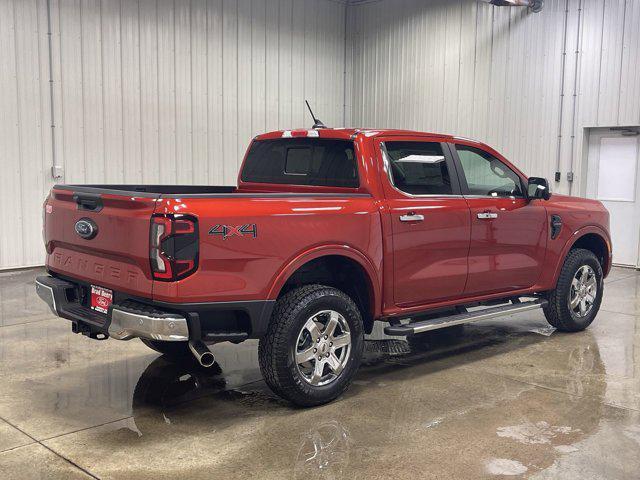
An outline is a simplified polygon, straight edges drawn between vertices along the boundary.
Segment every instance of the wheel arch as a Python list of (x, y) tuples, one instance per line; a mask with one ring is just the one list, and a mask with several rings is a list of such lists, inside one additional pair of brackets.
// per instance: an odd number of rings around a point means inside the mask
[(362, 312), (366, 331), (370, 331), (373, 325), (373, 320), (380, 315), (381, 289), (378, 274), (372, 262), (360, 251), (348, 246), (322, 246), (303, 253), (292, 260), (283, 268), (272, 283), (268, 298), (276, 299), (294, 287), (312, 283), (326, 284), (340, 289), (352, 297)]
[(592, 251), (600, 261), (604, 276), (608, 274), (611, 268), (611, 242), (608, 234), (602, 228), (595, 226), (587, 226), (576, 231), (570, 239), (566, 243), (556, 269), (554, 277), (554, 284), (557, 282), (562, 266), (567, 255), (572, 249), (581, 248)]

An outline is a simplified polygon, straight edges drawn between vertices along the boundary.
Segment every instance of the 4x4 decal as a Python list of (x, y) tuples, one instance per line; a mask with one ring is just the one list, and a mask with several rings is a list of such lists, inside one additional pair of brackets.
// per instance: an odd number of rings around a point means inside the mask
[(257, 228), (256, 224), (246, 224), (237, 226), (233, 226), (217, 224), (209, 230), (209, 235), (221, 235), (224, 241), (229, 237), (236, 236), (242, 237), (246, 235), (252, 235), (255, 239), (257, 236)]

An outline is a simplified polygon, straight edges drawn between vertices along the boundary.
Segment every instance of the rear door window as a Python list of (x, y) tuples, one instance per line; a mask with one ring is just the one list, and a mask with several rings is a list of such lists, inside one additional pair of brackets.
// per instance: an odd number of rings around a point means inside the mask
[(413, 195), (451, 195), (453, 191), (451, 177), (441, 143), (432, 142), (392, 141), (385, 143), (385, 147), (390, 169), (390, 176), (393, 184), (398, 190)]
[(242, 181), (256, 183), (327, 186), (358, 188), (359, 184), (358, 172), (353, 142), (344, 140), (313, 138), (288, 138), (286, 139), (264, 140), (254, 141), (248, 153), (241, 176)]

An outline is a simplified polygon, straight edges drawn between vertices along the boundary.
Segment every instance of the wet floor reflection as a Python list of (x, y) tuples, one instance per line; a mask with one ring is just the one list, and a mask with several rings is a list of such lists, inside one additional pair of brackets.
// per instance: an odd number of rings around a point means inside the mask
[(336, 479), (345, 478), (345, 471), (349, 468), (350, 438), (349, 432), (343, 425), (335, 420), (331, 420), (321, 424), (309, 430), (300, 443), (300, 447), (296, 456), (293, 478), (297, 480), (308, 479)]
[[(271, 393), (262, 380), (257, 363), (256, 342), (214, 345), (215, 367), (205, 370), (190, 359), (176, 363), (147, 349), (141, 342), (97, 342), (70, 333), (67, 322), (45, 316), (34, 322), (31, 315), (0, 328), (0, 418), (7, 420), (0, 428), (12, 440), (0, 454), (0, 467), (13, 464), (14, 472), (40, 458), (45, 466), (51, 454), (28, 446), (29, 440), (11, 425), (40, 440), (51, 449), (101, 478), (300, 478), (480, 478), (507, 475), (542, 478), (571, 478), (579, 471), (581, 478), (634, 478), (640, 467), (640, 317), (604, 309), (591, 329), (577, 334), (563, 334), (550, 329), (539, 312), (448, 330), (435, 331), (408, 341), (386, 337), (379, 326), (367, 340), (364, 362), (351, 388), (333, 404), (311, 409), (294, 408)], [(623, 272), (610, 289), (613, 299), (635, 294), (636, 279)], [(0, 300), (5, 312), (36, 300), (24, 289), (24, 297), (16, 303)], [(1, 286), (0, 293), (23, 291)]]
[[(350, 478), (358, 472), (376, 473), (376, 469), (361, 463), (370, 456), (397, 457), (422, 464), (427, 450), (435, 443), (444, 456), (450, 447), (440, 442), (447, 438), (457, 448), (463, 447), (475, 462), (476, 474), (516, 471), (537, 472), (551, 466), (560, 455), (575, 451), (572, 447), (596, 432), (602, 419), (611, 415), (611, 410), (599, 403), (606, 388), (597, 342), (587, 332), (576, 347), (555, 351), (554, 362), (560, 363), (569, 389), (589, 394), (590, 400), (556, 394), (519, 382), (510, 382), (474, 370), (474, 363), (495, 359), (497, 369), (501, 364), (500, 358), (523, 349), (535, 349), (550, 337), (496, 325), (483, 328), (476, 326), (434, 332), (407, 342), (394, 339), (380, 339), (367, 341), (365, 361), (352, 389), (340, 401), (324, 407), (308, 410), (295, 409), (271, 394), (260, 380), (231, 389), (219, 364), (207, 370), (192, 362), (174, 363), (163, 357), (156, 358), (142, 373), (133, 393), (133, 428), (148, 442), (176, 434), (181, 437), (187, 425), (194, 425), (194, 420), (202, 421), (192, 433), (197, 437), (219, 430), (233, 432), (246, 422), (256, 429), (256, 436), (242, 445), (252, 453), (244, 460), (271, 459), (275, 456), (291, 459), (291, 478)], [(438, 461), (433, 450), (427, 457)], [(384, 466), (383, 471), (393, 473), (393, 468)], [(455, 467), (450, 473), (461, 474)]]
[(35, 284), (35, 276), (42, 274), (43, 270), (39, 269), (31, 269), (33, 270), (0, 272), (0, 326), (19, 324), (29, 322), (36, 322), (50, 317), (49, 307), (34, 294)]

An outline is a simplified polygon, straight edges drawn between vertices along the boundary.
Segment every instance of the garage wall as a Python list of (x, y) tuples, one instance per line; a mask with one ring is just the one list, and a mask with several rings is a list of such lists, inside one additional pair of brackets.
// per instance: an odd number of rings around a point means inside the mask
[[(526, 9), (497, 7), (473, 0), (430, 1), (412, 0), (386, 0), (360, 3), (349, 8), (351, 123), (355, 125), (405, 128), (450, 133), (479, 139), (495, 147), (531, 175), (542, 175), (552, 179), (556, 171), (562, 172), (562, 180), (551, 185), (558, 192), (583, 193), (581, 169), (583, 160), (585, 127), (640, 125), (640, 0), (546, 0), (544, 10), (538, 14), (528, 13)], [(574, 172), (574, 183), (568, 181), (567, 172)]]
[(0, 268), (37, 264), (43, 263), (43, 252), (41, 226), (42, 203), (52, 182), (50, 170), (52, 153), (49, 83), (46, 3), (33, 0), (0, 0)]
[[(348, 6), (338, 0), (0, 0), (0, 235), (0, 269), (42, 264), (40, 204), (53, 182), (51, 166), (56, 163), (63, 173), (60, 182), (139, 182), (233, 184), (248, 139), (260, 131), (309, 125), (302, 100), (310, 98), (319, 116), (329, 125), (392, 127), (448, 132), (480, 139), (499, 149), (528, 173), (550, 177), (560, 170), (562, 181), (552, 184), (555, 191), (583, 194), (584, 128), (640, 125), (640, 0), (547, 0), (542, 14), (531, 14), (521, 8), (497, 8), (475, 0), (354, 0)], [(52, 62), (49, 52), (47, 4), (51, 14)], [(575, 172), (573, 183), (568, 181), (568, 172)]]
[[(311, 125), (303, 100), (308, 98), (318, 115), (331, 126), (344, 123), (345, 3), (327, 0), (51, 0), (53, 99), (53, 122), (50, 112), (47, 10), (47, 0), (0, 0), (0, 226), (0, 269), (42, 264), (41, 204), (53, 181), (50, 168), (55, 162), (64, 172), (58, 182), (75, 183), (131, 182), (158, 183), (235, 184), (239, 163), (251, 137), (262, 131)], [(51, 142), (51, 123), (55, 124), (55, 147)]]

